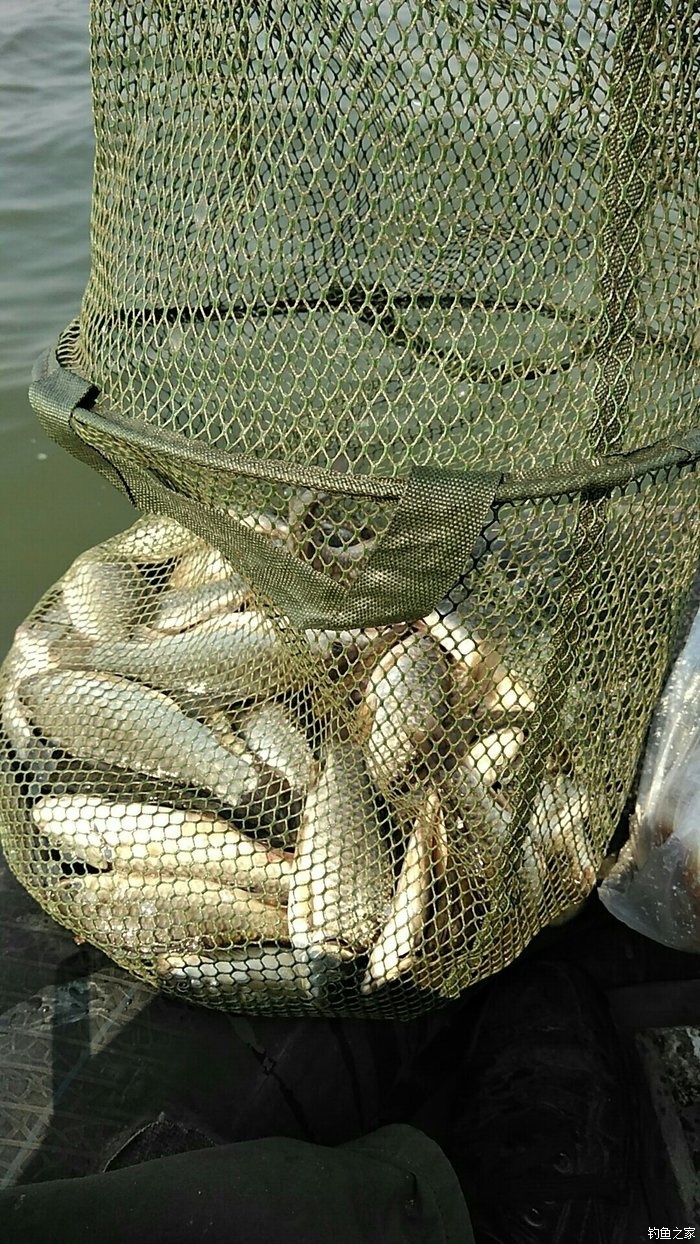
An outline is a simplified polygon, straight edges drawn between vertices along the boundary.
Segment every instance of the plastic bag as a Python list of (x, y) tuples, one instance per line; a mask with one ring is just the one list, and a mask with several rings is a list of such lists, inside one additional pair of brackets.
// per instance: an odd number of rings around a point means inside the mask
[(621, 921), (654, 940), (680, 950), (700, 952), (700, 614), (698, 610), (685, 645), (673, 669), (653, 719), (637, 796), (636, 823), (615, 867), (600, 888), (599, 895), (606, 908)]

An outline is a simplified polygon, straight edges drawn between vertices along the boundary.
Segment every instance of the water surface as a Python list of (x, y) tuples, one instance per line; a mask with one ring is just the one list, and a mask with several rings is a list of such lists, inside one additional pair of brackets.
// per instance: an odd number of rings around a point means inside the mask
[(3, 255), (0, 324), (0, 652), (4, 656), (15, 628), (39, 597), (80, 551), (131, 522), (133, 512), (127, 502), (88, 468), (78, 463), (44, 436), (26, 397), (33, 362), (77, 313), (89, 266), (89, 221), (93, 144), (90, 106), (88, 0), (3, 0), (0, 30), (0, 110), (4, 124), (0, 136), (0, 247)]

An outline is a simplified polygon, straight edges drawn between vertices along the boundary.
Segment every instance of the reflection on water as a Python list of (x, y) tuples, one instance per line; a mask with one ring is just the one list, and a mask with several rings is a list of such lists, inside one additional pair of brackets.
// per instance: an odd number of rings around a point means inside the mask
[(71, 459), (43, 436), (26, 397), (32, 363), (77, 311), (89, 264), (89, 218), (92, 152), (88, 42), (88, 0), (3, 0), (0, 30), (0, 105), (3, 117), (0, 192), (0, 246), (3, 256), (3, 297), (0, 301), (0, 534), (0, 656), (7, 650), (15, 626), (79, 551), (131, 521), (131, 507), (90, 470)]

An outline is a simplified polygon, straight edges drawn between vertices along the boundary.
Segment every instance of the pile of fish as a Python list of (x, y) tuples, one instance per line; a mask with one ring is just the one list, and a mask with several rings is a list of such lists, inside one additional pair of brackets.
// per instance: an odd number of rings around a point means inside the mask
[(596, 881), (596, 862), (589, 836), (590, 803), (562, 760), (548, 759), (523, 834), (514, 834), (513, 801), (537, 702), (490, 641), (469, 629), (465, 614), (448, 601), (418, 623), (345, 632), (299, 631), (260, 607), (257, 596), (220, 553), (166, 517), (146, 516), (126, 532), (81, 556), (31, 618), (20, 627), (3, 670), (2, 723), (7, 769), (22, 786), (24, 816), (4, 835), (8, 859), (49, 910), (75, 933), (164, 984), (204, 1001), (238, 1006), (255, 989), (313, 1007), (352, 993), (356, 1000), (395, 983), (454, 993), (454, 965), (462, 955), (478, 956), (519, 908), (540, 922), (585, 898)]

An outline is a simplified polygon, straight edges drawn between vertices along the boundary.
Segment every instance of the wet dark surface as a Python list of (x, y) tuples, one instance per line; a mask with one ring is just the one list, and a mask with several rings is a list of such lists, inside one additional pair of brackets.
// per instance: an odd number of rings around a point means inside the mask
[[(374, 1020), (282, 1020), (228, 1016), (161, 997), (129, 976), (88, 945), (79, 946), (27, 896), (2, 863), (0, 875), (0, 1178), (4, 1186), (97, 1171), (128, 1134), (161, 1112), (223, 1141), (281, 1134), (334, 1145), (390, 1120), (410, 1120), (424, 1095), (439, 1086), (443, 1069), (459, 1062), (485, 987), (477, 987), (447, 1011), (403, 1025)], [(665, 949), (617, 923), (594, 897), (574, 921), (540, 935), (523, 957), (564, 960), (582, 967), (607, 995), (635, 1075), (644, 1134), (629, 1241), (646, 1238), (648, 1225), (689, 1225), (669, 1152), (668, 1135), (660, 1126), (657, 1084), (665, 1039), (649, 1031), (700, 1024), (700, 957)], [(686, 1058), (681, 1073), (687, 1088), (682, 1105), (691, 1120), (698, 1114), (698, 1103), (687, 1100), (697, 1082)], [(656, 1069), (638, 1055), (640, 1034), (657, 1054)], [(673, 1069), (665, 1073), (665, 1109), (672, 1109)]]

